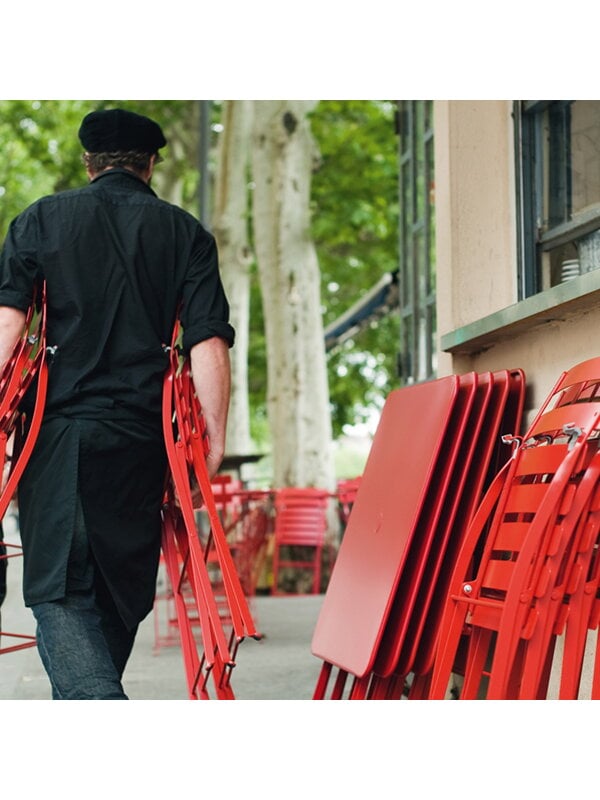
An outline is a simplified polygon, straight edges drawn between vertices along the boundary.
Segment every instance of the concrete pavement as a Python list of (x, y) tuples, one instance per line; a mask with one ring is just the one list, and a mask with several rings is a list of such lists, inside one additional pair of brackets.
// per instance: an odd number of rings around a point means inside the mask
[[(311, 700), (322, 664), (310, 651), (312, 637), (324, 596), (304, 595), (281, 597), (259, 596), (251, 599), (250, 606), (257, 628), (264, 636), (263, 640), (246, 639), (239, 647), (230, 682), (237, 700)], [(179, 645), (155, 648), (155, 620), (152, 612), (142, 623), (124, 677), (124, 688), (131, 700), (187, 700), (187, 689), (182, 654)], [(49, 683), (35, 647), (0, 655), (0, 700), (50, 700)], [(2, 607), (2, 631), (33, 635), (35, 626), (32, 614), (23, 604), (21, 592), (21, 558), (11, 558), (8, 570), (8, 595)], [(580, 699), (587, 700), (590, 696), (596, 646), (595, 637), (589, 636), (587, 642), (580, 695)], [(548, 699), (558, 698), (559, 674), (555, 668), (550, 682)], [(5, 529), (6, 542), (19, 543), (18, 534)], [(563, 643), (559, 637), (554, 667), (559, 666)], [(2, 648), (11, 645), (12, 641), (5, 637), (1, 641)]]
[[(239, 646), (230, 682), (237, 700), (311, 700), (321, 664), (310, 652), (311, 639), (323, 597), (309, 595), (284, 597), (259, 596), (251, 599), (250, 606), (257, 628), (265, 637), (261, 640), (247, 639)], [(182, 654), (179, 646), (155, 647), (155, 622), (153, 612), (141, 624), (133, 651), (124, 675), (124, 688), (131, 700), (187, 700), (187, 691)], [(35, 647), (0, 655), (0, 700), (49, 700), (50, 696), (48, 680)], [(9, 559), (7, 597), (1, 609), (3, 631), (34, 636), (35, 626), (32, 614), (23, 604), (21, 590), (22, 558)], [(6, 541), (18, 543), (18, 535), (7, 530)], [(14, 643), (5, 636), (1, 643), (3, 648)]]

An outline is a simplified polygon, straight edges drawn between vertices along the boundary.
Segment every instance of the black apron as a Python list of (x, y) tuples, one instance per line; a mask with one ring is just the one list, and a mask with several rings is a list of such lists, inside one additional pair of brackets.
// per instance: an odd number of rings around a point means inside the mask
[(78, 494), (81, 501), (91, 552), (126, 626), (133, 629), (152, 609), (160, 549), (161, 523), (160, 514), (166, 471), (166, 456), (162, 433), (144, 423), (132, 420), (95, 420), (54, 417), (44, 421), (35, 448), (19, 485), (20, 529), (24, 552), (23, 593), (26, 606), (64, 597), (67, 574), (67, 565), (73, 534)]

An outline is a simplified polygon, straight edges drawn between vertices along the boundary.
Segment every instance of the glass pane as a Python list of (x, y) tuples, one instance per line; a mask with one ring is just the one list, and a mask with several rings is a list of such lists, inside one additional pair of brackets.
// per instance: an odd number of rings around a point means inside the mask
[(524, 245), (524, 278), (525, 294), (542, 291), (572, 278), (576, 273), (581, 274), (600, 268), (600, 233), (593, 228), (600, 228), (600, 100), (557, 100), (522, 104), (522, 140), (524, 189), (522, 199), (525, 216), (523, 221)]
[(568, 104), (560, 103), (553, 103), (548, 110), (548, 173), (547, 186), (548, 190), (547, 207), (547, 227), (553, 227), (568, 220), (571, 210), (571, 168), (569, 152), (570, 109)]
[(425, 126), (426, 132), (432, 131), (433, 127), (433, 101), (424, 101), (425, 111)]
[(571, 189), (572, 201), (572, 213), (574, 217), (580, 213), (600, 206), (600, 101), (579, 100), (572, 103), (571, 108), (571, 167), (572, 185)]
[(543, 224), (545, 231), (570, 220), (576, 221), (581, 214), (600, 209), (600, 101), (558, 101), (551, 103), (540, 118), (542, 134), (537, 143), (542, 158), (544, 191)]

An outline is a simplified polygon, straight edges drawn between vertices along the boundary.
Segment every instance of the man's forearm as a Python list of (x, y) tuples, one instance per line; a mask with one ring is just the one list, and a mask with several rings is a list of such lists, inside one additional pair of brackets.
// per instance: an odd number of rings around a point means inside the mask
[(210, 444), (210, 452), (207, 458), (207, 466), (211, 479), (216, 475), (225, 453), (225, 439), (231, 387), (231, 376), (228, 344), (222, 338), (214, 337), (196, 344), (190, 351), (191, 367), (195, 391), (202, 408)]
[(22, 335), (26, 319), (25, 313), (15, 308), (7, 306), (0, 306), (0, 370), (2, 370), (12, 354), (15, 346), (17, 342)]

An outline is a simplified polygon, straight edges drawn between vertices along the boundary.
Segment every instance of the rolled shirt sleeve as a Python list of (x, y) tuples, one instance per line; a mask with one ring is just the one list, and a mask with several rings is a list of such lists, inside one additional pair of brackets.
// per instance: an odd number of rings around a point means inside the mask
[(181, 319), (183, 330), (183, 348), (187, 353), (197, 343), (212, 337), (220, 337), (233, 347), (235, 335), (233, 327), (229, 323), (229, 306), (220, 277), (216, 242), (212, 235), (200, 228), (196, 237), (183, 289)]
[(26, 313), (32, 303), (34, 283), (39, 273), (36, 255), (37, 253), (38, 228), (34, 206), (17, 217), (10, 225), (6, 239), (0, 253), (0, 305), (14, 307)]

